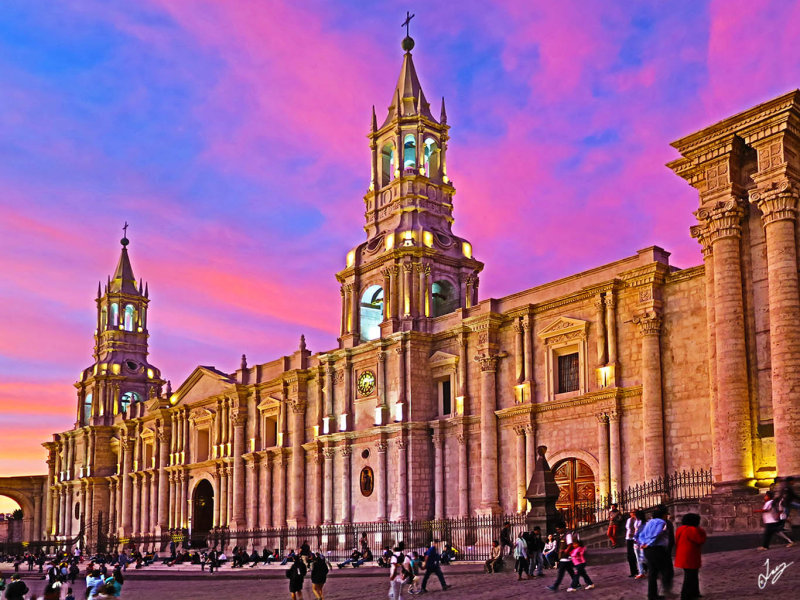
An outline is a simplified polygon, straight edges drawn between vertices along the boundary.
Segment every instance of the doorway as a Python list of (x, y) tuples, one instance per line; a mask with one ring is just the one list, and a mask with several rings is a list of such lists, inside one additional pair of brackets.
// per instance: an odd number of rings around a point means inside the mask
[(214, 492), (213, 487), (208, 480), (203, 479), (196, 487), (193, 493), (192, 500), (193, 509), (192, 530), (192, 547), (205, 546), (206, 537), (213, 527), (214, 501)]
[(556, 464), (553, 470), (556, 483), (559, 487), (559, 496), (556, 504), (556, 508), (569, 528), (573, 528), (595, 522), (594, 508), (595, 496), (595, 478), (593, 472), (586, 462), (576, 458), (567, 458)]

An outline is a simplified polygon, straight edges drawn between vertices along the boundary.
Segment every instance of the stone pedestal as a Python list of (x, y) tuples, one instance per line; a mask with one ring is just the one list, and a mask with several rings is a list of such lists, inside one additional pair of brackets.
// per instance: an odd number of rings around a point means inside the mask
[(555, 533), (555, 529), (561, 518), (555, 506), (559, 493), (558, 486), (555, 481), (554, 475), (545, 457), (547, 446), (538, 446), (537, 451), (537, 457), (533, 475), (525, 495), (531, 505), (527, 517), (528, 530), (532, 530), (535, 525), (542, 528), (543, 535)]

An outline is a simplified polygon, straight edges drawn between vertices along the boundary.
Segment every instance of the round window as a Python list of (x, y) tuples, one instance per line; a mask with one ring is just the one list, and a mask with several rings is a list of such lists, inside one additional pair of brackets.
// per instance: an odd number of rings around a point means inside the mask
[(370, 453), (369, 449), (364, 449), (361, 454), (362, 458), (364, 459), (368, 459), (370, 455)]
[(128, 369), (133, 371), (137, 370), (138, 366), (136, 362), (129, 360), (125, 362)]

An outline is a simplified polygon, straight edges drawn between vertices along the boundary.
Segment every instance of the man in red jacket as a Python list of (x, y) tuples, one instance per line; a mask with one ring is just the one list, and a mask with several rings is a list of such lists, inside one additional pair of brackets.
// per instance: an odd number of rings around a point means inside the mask
[(687, 513), (683, 517), (675, 535), (676, 551), (674, 566), (684, 570), (684, 578), (681, 593), (681, 600), (693, 600), (700, 597), (699, 582), (699, 569), (701, 565), (701, 549), (706, 540), (706, 532), (700, 526), (700, 515), (693, 513)]

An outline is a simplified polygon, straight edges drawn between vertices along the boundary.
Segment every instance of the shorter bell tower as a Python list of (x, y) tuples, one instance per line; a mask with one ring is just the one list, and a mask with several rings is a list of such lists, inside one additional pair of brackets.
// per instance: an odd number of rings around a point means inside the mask
[(75, 385), (78, 391), (76, 427), (112, 424), (117, 415), (136, 417), (144, 414), (146, 399), (159, 394), (163, 381), (159, 370), (148, 362), (148, 287), (140, 281), (137, 286), (127, 249), (130, 240), (123, 236), (121, 254), (113, 278), (109, 277), (105, 286), (98, 285), (96, 302), (97, 308), (97, 328), (95, 332), (94, 364), (82, 371), (80, 379)]
[(443, 98), (438, 121), (433, 115), (418, 78), (411, 53), (415, 40), (407, 36), (402, 43), (404, 54), (400, 74), (385, 118), (379, 127), (374, 107), (369, 137), (371, 152), (371, 179), (364, 201), (367, 240), (347, 253), (346, 268), (337, 274), (342, 296), (341, 327), (341, 346), (350, 347), (400, 331), (430, 331), (430, 319), (476, 304), (478, 300), (478, 276), (484, 265), (472, 257), (472, 244), (452, 233), (454, 185), (447, 175), (446, 152), (450, 134)]

